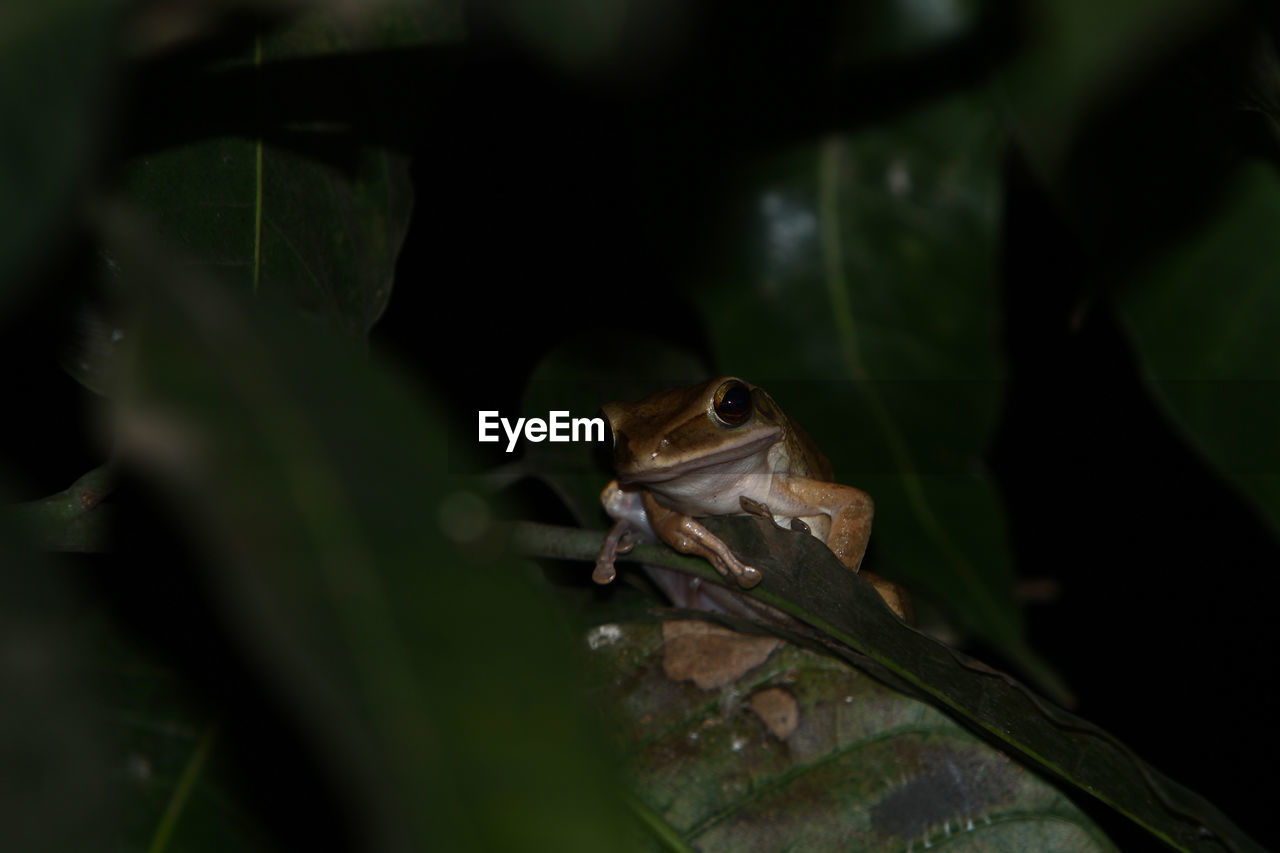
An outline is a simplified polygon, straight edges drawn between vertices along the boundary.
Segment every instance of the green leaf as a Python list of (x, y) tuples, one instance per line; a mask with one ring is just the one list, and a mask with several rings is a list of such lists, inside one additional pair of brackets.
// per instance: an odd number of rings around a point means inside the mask
[(497, 512), (471, 482), (452, 475), (442, 414), (400, 377), (365, 361), (351, 344), (262, 299), (173, 268), (149, 252), (145, 239), (124, 229), (124, 214), (111, 215), (124, 274), (140, 304), (128, 394), (120, 395), (117, 429), (124, 463), (164, 489), (208, 560), (226, 624), (294, 715), (326, 766), (335, 767), (369, 820), (374, 849), (436, 848), (599, 850), (613, 847), (630, 829), (619, 814), (603, 745), (581, 700), (576, 662), (550, 600), (505, 554), (489, 523)]
[(325, 320), (354, 334), (363, 334), (377, 320), (389, 299), (396, 258), (406, 232), (411, 202), (406, 158), (386, 151), (365, 150), (353, 174), (256, 141), (220, 137), (144, 157), (131, 168), (128, 194), (151, 212), (162, 234), (202, 266), (213, 270), (247, 292), (284, 296), (306, 314)]
[(95, 0), (53, 0), (39, 3), (6, 3), (0, 10), (0, 115), (4, 115), (5, 131), (0, 136), (0, 304), (7, 300), (32, 268), (63, 239), (98, 152), (103, 109), (114, 72), (113, 51), (119, 32), (124, 3)]
[[(137, 158), (126, 171), (128, 197), (149, 210), (162, 234), (196, 263), (249, 292), (288, 299), (304, 313), (361, 336), (380, 316), (390, 296), (396, 261), (407, 230), (412, 204), (407, 155), (366, 145), (352, 151), (345, 162), (326, 162), (252, 138), (217, 136)], [(251, 54), (234, 57), (230, 64), (262, 65), (287, 58), (338, 53), (358, 47), (371, 48), (371, 32), (390, 45), (450, 32), (446, 23), (430, 25), (403, 14), (365, 20), (353, 30), (343, 28), (344, 21), (331, 9), (327, 14), (304, 16), (298, 24), (256, 44)], [(270, 122), (261, 92), (245, 93), (244, 114), (263, 126)], [(300, 138), (310, 137), (315, 145), (340, 138), (335, 127), (295, 128)]]
[[(1262, 850), (1213, 805), (1154, 770), (1103, 730), (1047, 702), (1010, 677), (907, 626), (887, 608), (873, 587), (843, 566), (828, 549), (810, 535), (784, 530), (755, 518), (738, 516), (706, 518), (703, 523), (745, 562), (761, 570), (763, 578), (757, 588), (741, 593), (797, 619), (804, 624), (776, 620), (751, 622), (735, 617), (714, 617), (736, 628), (770, 634), (841, 658), (888, 685), (927, 702), (1032, 769), (1075, 786), (1117, 809), (1173, 848), (1189, 851)], [(577, 530), (562, 539), (546, 528), (522, 527), (518, 538), (530, 552), (551, 540), (557, 545), (537, 552), (591, 561), (602, 540), (584, 541)], [(679, 555), (664, 546), (637, 546), (624, 560), (672, 568), (724, 586), (724, 579), (705, 561)], [(632, 701), (630, 709), (642, 723), (650, 712), (643, 702), (663, 701), (661, 693), (640, 691)], [(684, 721), (682, 756), (694, 752), (690, 731), (698, 731)], [(713, 784), (696, 795), (704, 801), (726, 795)], [(693, 807), (709, 814), (728, 807), (714, 804)], [(614, 633), (608, 630), (591, 638), (597, 645)], [(660, 810), (668, 806), (665, 797), (650, 804)], [(691, 825), (681, 818), (673, 820), (677, 830)], [(744, 790), (740, 782), (728, 786), (731, 792)], [(623, 671), (641, 671), (624, 663)], [(684, 807), (672, 799), (671, 808)]]
[(1001, 75), (1002, 86), (1013, 114), (1013, 124), (1024, 152), (1049, 186), (1063, 192), (1071, 189), (1060, 185), (1062, 167), (1081, 124), (1106, 100), (1131, 86), (1178, 48), (1232, 15), (1242, 4), (1229, 0), (1135, 0), (1116, 4), (1106, 0), (1052, 0), (1030, 6), (1029, 38), (1019, 59)]
[(1280, 177), (1271, 165), (1253, 164), (1240, 169), (1222, 207), (1195, 233), (1178, 242), (1116, 293), (1116, 303), (1128, 327), (1149, 385), (1176, 423), (1216, 470), (1251, 499), (1280, 535), (1280, 399), (1275, 392), (1280, 378), (1280, 289), (1275, 288), (1275, 270), (1280, 267), (1280, 254), (1272, 233), (1280, 215)]
[(996, 280), (1000, 137), (989, 110), (979, 101), (957, 98), (860, 134), (797, 149), (748, 178), (756, 233), (733, 243), (756, 248), (702, 294), (719, 368), (761, 385), (809, 432), (833, 463), (837, 480), (865, 489), (877, 503), (869, 567), (944, 607), (962, 628), (1001, 649), (1058, 696), (1066, 691), (1026, 644), (1019, 611), (1012, 598), (1013, 574), (1000, 499), (981, 462), (1000, 411), (1004, 372), (998, 337), (1000, 310)]
[[(769, 639), (738, 634), (694, 632), (706, 623), (668, 622), (662, 624), (612, 623), (590, 632), (604, 699), (614, 711), (620, 748), (627, 750), (637, 794), (681, 841), (699, 850), (861, 849), (884, 850), (943, 844), (970, 850), (1113, 850), (1101, 831), (1057, 790), (966, 731), (938, 710), (889, 688), (829, 656), (786, 644), (778, 646)], [(697, 671), (702, 653), (723, 659), (730, 647), (768, 657), (730, 681), (704, 687), (685, 676)]]
[(1071, 783), (1111, 805), (1166, 842), (1182, 850), (1261, 850), (1214, 806), (1152, 769), (1107, 733), (1044, 700), (1013, 679), (910, 628), (889, 611), (871, 585), (856, 578), (811, 536), (798, 535), (738, 518), (708, 519), (708, 526), (748, 563), (769, 574), (753, 596), (805, 621), (858, 654), (853, 660), (874, 674), (937, 705), (1025, 761)]

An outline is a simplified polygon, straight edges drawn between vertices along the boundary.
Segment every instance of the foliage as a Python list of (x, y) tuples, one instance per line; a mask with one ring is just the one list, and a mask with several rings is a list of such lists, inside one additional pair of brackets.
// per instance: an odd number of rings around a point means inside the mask
[[(610, 849), (621, 846), (906, 849), (917, 840), (973, 849), (1110, 849), (1107, 805), (1177, 849), (1253, 849), (1256, 845), (1213, 806), (1155, 771), (1116, 740), (965, 655), (896, 623), (860, 583), (778, 532), (728, 524), (725, 536), (772, 568), (758, 596), (809, 626), (765, 629), (793, 643), (715, 693), (664, 669), (674, 614), (635, 592), (584, 589), (585, 567), (532, 566), (511, 550), (499, 518), (530, 514), (600, 527), (595, 498), (606, 476), (587, 448), (532, 445), (515, 462), (470, 440), (476, 408), (575, 411), (713, 373), (737, 373), (766, 388), (831, 457), (839, 478), (873, 493), (878, 510), (869, 566), (911, 588), (934, 631), (994, 653), (1043, 694), (1069, 702), (1071, 686), (1032, 639), (1018, 597), (1017, 520), (989, 463), (1019, 370), (1009, 362), (1011, 259), (1026, 259), (1008, 200), (1030, 182), (1094, 262), (1070, 312), (1113, 312), (1162, 415), (1273, 536), (1280, 527), (1274, 384), (1280, 375), (1270, 228), (1280, 199), (1274, 168), (1279, 69), (1272, 33), (1241, 4), (934, 2), (803, 4), (769, 12), (662, 3), (215, 0), (129, 4), (61, 0), (0, 10), (0, 287), (10, 361), (62, 365), (100, 416), (84, 420), (10, 392), (10, 410), (72, 424), (5, 465), (14, 506), (0, 520), (0, 690), (13, 698), (0, 721), (7, 777), (0, 821), (18, 849), (296, 849)], [(1183, 112), (1161, 113), (1148, 81), (1209, 45), (1249, 60), (1171, 78), (1209, 80)], [(533, 474), (552, 492), (495, 496), (474, 473), (496, 460), (505, 484)], [(583, 557), (598, 541), (554, 532), (528, 552)], [(752, 697), (798, 698), (799, 729), (783, 729)], [(96, 457), (51, 487), (69, 459)]]

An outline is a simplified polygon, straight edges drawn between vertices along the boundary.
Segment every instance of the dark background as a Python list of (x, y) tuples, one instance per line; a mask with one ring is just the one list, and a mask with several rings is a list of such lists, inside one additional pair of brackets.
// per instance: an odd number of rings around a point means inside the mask
[[(986, 456), (1008, 511), (1016, 566), (1022, 578), (1056, 580), (1058, 596), (1026, 609), (1031, 641), (1065, 677), (1084, 717), (1106, 728), (1158, 769), (1211, 800), (1264, 845), (1271, 834), (1274, 786), (1263, 782), (1280, 757), (1273, 615), (1280, 544), (1264, 522), (1173, 428), (1147, 389), (1106, 295), (1115, 277), (1210, 213), (1226, 168), (1241, 157), (1274, 155), (1254, 119), (1233, 110), (1252, 82), (1242, 56), (1260, 28), (1259, 18), (1243, 16), (1203, 37), (1117, 96), (1082, 133), (1071, 162), (1078, 218), (1069, 223), (1012, 145), (1006, 156), (1001, 290), (1006, 313), (1003, 335), (1010, 379), (1003, 417)], [(681, 291), (704, 259), (715, 222), (734, 213), (724, 185), (736, 161), (824, 128), (852, 128), (988, 73), (1017, 46), (1016, 25), (1003, 17), (972, 44), (932, 57), (904, 76), (896, 66), (867, 68), (852, 76), (839, 96), (813, 61), (821, 31), (808, 4), (793, 4), (794, 22), (740, 20), (735, 35), (701, 55), (680, 54), (664, 82), (640, 95), (624, 86), (578, 86), (497, 37), (466, 70), (465, 95), (421, 162), (448, 162), (456, 169), (417, 169), (418, 207), (390, 307), (374, 332), (374, 342), (403, 354), (446, 389), (456, 411), (518, 410), (523, 386), (542, 353), (582, 328), (643, 332), (700, 349), (700, 328)], [(1125, 850), (1148, 842), (1100, 809), (1090, 808)], [(474, 287), (433, 287), (442, 264)], [(732, 12), (709, 3), (705, 27), (713, 30)], [(774, 46), (758, 64), (745, 60), (765, 41)], [(468, 330), (464, 339), (442, 331), (456, 322)], [(484, 386), (473, 383), (475, 365), (486, 365)]]
[[(1027, 606), (1032, 643), (1062, 673), (1078, 699), (1079, 714), (1108, 730), (1161, 771), (1203, 795), (1264, 844), (1270, 839), (1278, 757), (1274, 601), (1280, 545), (1266, 525), (1173, 428), (1144, 384), (1107, 294), (1120, 275), (1211, 212), (1227, 168), (1244, 157), (1276, 158), (1264, 118), (1237, 109), (1258, 86), (1246, 49), (1274, 24), (1250, 6), (1130, 82), (1083, 127), (1071, 147), (1068, 199), (1053, 199), (1012, 144), (1006, 155), (1002, 262), (1003, 332), (1010, 379), (1003, 418), (986, 456), (1005, 500), (1019, 575), (1056, 581), (1057, 597)], [(417, 205), (389, 308), (373, 332), (374, 348), (394, 355), (445, 396), (449, 411), (513, 410), (540, 355), (582, 328), (644, 332), (706, 352), (704, 333), (683, 292), (719, 239), (714, 223), (734, 214), (730, 177), (743, 159), (826, 130), (853, 130), (995, 73), (1024, 38), (1017, 6), (998, 4), (973, 34), (925, 55), (838, 68), (828, 64), (829, 4), (792, 3), (782, 11), (705, 2), (682, 43), (591, 80), (561, 73), (533, 55), (480, 8), (470, 11), (471, 41), (445, 58), (452, 86), (421, 103), (411, 79), (383, 105), (414, 149)], [(38, 341), (60, 333), (52, 319), (4, 329), (10, 399), (30, 402), (10, 409), (11, 474), (26, 498), (54, 492), (98, 462), (98, 450), (85, 434), (96, 404), (51, 361), (29, 359)], [(180, 659), (222, 662), (229, 684), (251, 679), (211, 640), (174, 652)], [(1144, 837), (1077, 796), (1127, 850), (1146, 843)], [(147, 596), (165, 596), (143, 582), (118, 594), (145, 612)], [(56, 274), (74, 277), (86, 256), (72, 251)], [(172, 620), (213, 619), (192, 602)], [(266, 714), (263, 739), (276, 738), (287, 726)]]

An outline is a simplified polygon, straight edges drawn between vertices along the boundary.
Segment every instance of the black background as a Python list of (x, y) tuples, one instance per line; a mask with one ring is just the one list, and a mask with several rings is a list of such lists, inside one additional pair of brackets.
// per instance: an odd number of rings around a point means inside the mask
[[(1027, 606), (1031, 643), (1059, 669), (1078, 698), (1077, 712), (1108, 730), (1164, 773), (1206, 797), (1266, 845), (1276, 787), (1267, 781), (1280, 756), (1273, 614), (1280, 543), (1246, 501), (1212, 471), (1169, 422), (1147, 388), (1106, 294), (1117, 276), (1209, 214), (1227, 168), (1245, 157), (1273, 155), (1252, 119), (1233, 109), (1251, 82), (1241, 57), (1266, 22), (1243, 14), (1155, 67), (1101, 110), (1072, 149), (1075, 217), (1068, 221), (1013, 147), (1006, 153), (1002, 277), (1009, 384), (1003, 418), (986, 456), (1008, 511), (1016, 565), (1023, 577), (1057, 581), (1057, 599)], [(690, 268), (699, 266), (733, 161), (824, 129), (853, 128), (989, 74), (1019, 43), (1015, 19), (999, 18), (972, 44), (954, 46), (903, 76), (895, 66), (863, 69), (838, 87), (807, 63), (820, 30), (810, 9), (789, 22), (740, 20), (738, 38), (707, 55), (674, 58), (668, 82), (647, 80), (645, 89), (578, 86), (499, 40), (474, 68), (451, 131), (433, 139), (417, 170), (419, 206), (391, 304), (373, 339), (418, 363), (461, 413), (489, 407), (516, 412), (525, 381), (542, 352), (582, 328), (636, 330), (699, 348), (701, 331), (681, 292)], [(1125, 850), (1153, 843), (1081, 798)], [(777, 54), (745, 62), (765, 40)], [(730, 14), (708, 10), (708, 30)], [(444, 331), (457, 323), (467, 329), (464, 339)]]
[[(1169, 424), (1146, 387), (1107, 296), (1114, 280), (1149, 253), (1177, 239), (1211, 208), (1227, 168), (1244, 157), (1275, 157), (1265, 132), (1235, 108), (1252, 83), (1242, 47), (1272, 24), (1249, 11), (1160, 62), (1101, 108), (1073, 144), (1067, 210), (1052, 201), (1015, 148), (1007, 150), (1001, 282), (1010, 381), (1003, 418), (986, 456), (1009, 514), (1016, 564), (1023, 577), (1057, 581), (1058, 598), (1027, 606), (1032, 644), (1060, 670), (1078, 698), (1078, 713), (1105, 728), (1160, 770), (1208, 798), (1264, 845), (1271, 839), (1280, 738), (1277, 731), (1275, 597), (1280, 545), (1265, 523)], [(620, 65), (614, 78), (587, 80), (563, 76), (529, 54), (481, 12), (472, 11), (467, 48), (431, 60), (449, 67), (449, 87), (416, 87), (412, 78), (373, 109), (392, 117), (415, 155), (416, 208), (391, 303), (373, 333), (374, 349), (395, 356), (463, 415), (484, 407), (514, 412), (532, 368), (548, 349), (584, 327), (643, 332), (706, 351), (699, 323), (681, 290), (704, 259), (713, 224), (726, 213), (726, 182), (735, 162), (826, 130), (854, 130), (947, 91), (979, 83), (1016, 52), (1023, 36), (1016, 8), (999, 5), (975, 35), (922, 57), (832, 71), (823, 61), (826, 4), (806, 2), (768, 11), (729, 3), (702, 3), (686, 40), (655, 65)], [(36, 307), (21, 326), (4, 329), (10, 401), (10, 471), (24, 498), (55, 492), (100, 461), (100, 448), (87, 437), (96, 404), (49, 360), (29, 357), (58, 335), (51, 308)], [(1146, 837), (1078, 796), (1126, 850), (1147, 845)], [(207, 663), (227, 654), (216, 642), (194, 643), (177, 658)], [(139, 582), (136, 589), (112, 591), (138, 608), (167, 594)], [(121, 148), (147, 147), (146, 123), (122, 130)], [(75, 276), (92, 253), (66, 257), (54, 275)], [(285, 727), (267, 716), (264, 740)], [(191, 601), (185, 619), (211, 618)], [(228, 680), (251, 679), (233, 664)]]

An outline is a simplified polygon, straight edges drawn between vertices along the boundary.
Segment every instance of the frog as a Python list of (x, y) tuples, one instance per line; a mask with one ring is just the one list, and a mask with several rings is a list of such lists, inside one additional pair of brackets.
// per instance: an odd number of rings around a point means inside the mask
[(615, 521), (601, 548), (592, 577), (599, 584), (609, 583), (616, 577), (615, 558), (630, 551), (637, 541), (664, 542), (680, 552), (702, 557), (740, 588), (749, 589), (760, 583), (763, 572), (739, 559), (726, 544), (697, 520), (704, 517), (747, 514), (765, 518), (780, 526), (811, 534), (824, 543), (844, 565), (870, 582), (893, 612), (909, 623), (913, 617), (910, 598), (900, 586), (861, 567), (871, 532), (875, 503), (863, 490), (835, 482), (830, 462), (800, 425), (789, 418), (765, 390), (735, 376), (722, 376), (700, 384), (661, 390), (634, 403), (610, 402), (601, 409), (613, 436), (612, 462), (616, 474), (599, 496), (606, 513)]

